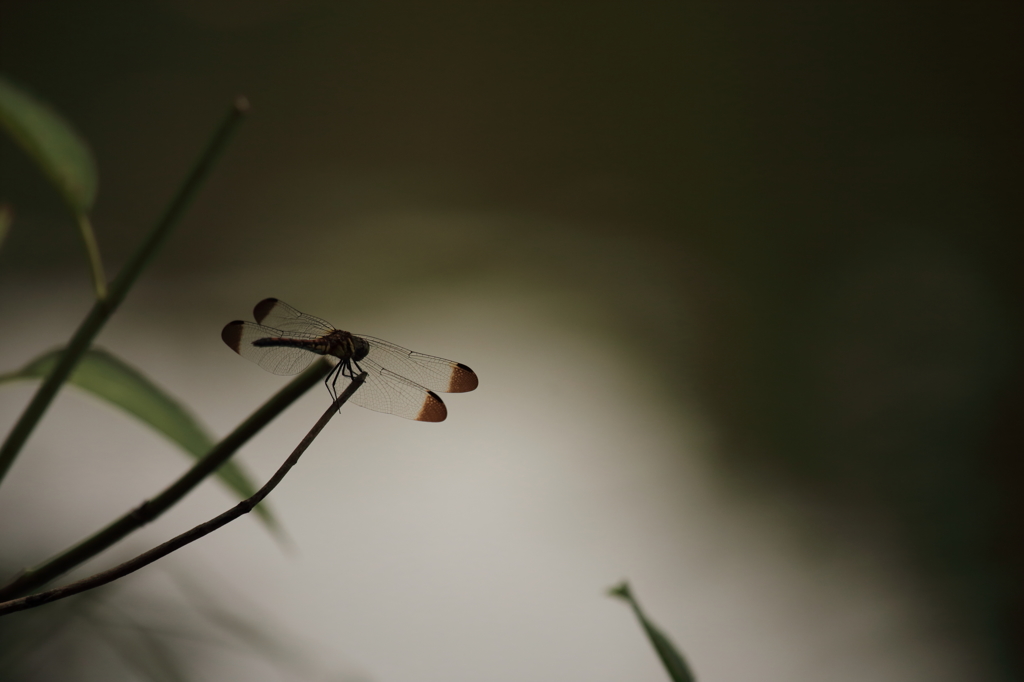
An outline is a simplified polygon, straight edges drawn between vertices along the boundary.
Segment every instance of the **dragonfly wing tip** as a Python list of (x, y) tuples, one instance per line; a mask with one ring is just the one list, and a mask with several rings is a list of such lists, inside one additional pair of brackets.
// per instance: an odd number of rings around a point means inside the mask
[(279, 300), (275, 298), (267, 298), (257, 303), (253, 312), (255, 320), (259, 323), (263, 321), (278, 302)]
[(441, 422), (445, 420), (447, 416), (447, 409), (443, 402), (436, 394), (431, 391), (427, 391), (424, 401), (420, 410), (415, 419), (419, 421), (432, 422)]
[(245, 322), (237, 320), (227, 324), (222, 331), (222, 339), (228, 347), (237, 353), (240, 353), (240, 344)]
[(478, 377), (472, 369), (461, 363), (455, 363), (449, 381), (448, 392), (455, 393), (469, 392), (475, 390), (479, 384)]

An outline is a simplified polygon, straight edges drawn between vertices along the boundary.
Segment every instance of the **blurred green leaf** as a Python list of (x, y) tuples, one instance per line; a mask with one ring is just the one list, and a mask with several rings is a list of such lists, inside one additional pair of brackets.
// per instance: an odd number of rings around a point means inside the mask
[[(95, 163), (90, 149), (67, 122), (47, 105), (0, 76), (0, 124), (27, 153), (56, 187), (73, 214), (81, 234), (92, 274), (94, 287), (98, 299), (106, 298), (106, 278), (97, 242), (87, 215), (95, 199), (98, 181)], [(4, 235), (0, 225), (0, 241)]]
[[(122, 409), (165, 436), (198, 460), (213, 448), (214, 442), (197, 421), (180, 403), (154, 384), (137, 370), (105, 351), (95, 348), (86, 352), (69, 379), (70, 383)], [(16, 372), (0, 375), (0, 383), (16, 380), (45, 378), (55, 365), (63, 349), (58, 349), (44, 354)], [(238, 464), (228, 461), (217, 470), (217, 477), (243, 500), (255, 493), (256, 488)], [(263, 502), (255, 507), (255, 511), (271, 529), (277, 530), (277, 524)]]
[(7, 79), (0, 77), (0, 124), (29, 155), (57, 188), (70, 208), (77, 214), (86, 214), (92, 206), (97, 192), (97, 173), (92, 153), (87, 145), (64, 119), (47, 105), (13, 84)]
[(635, 613), (668, 673), (674, 682), (695, 682), (695, 678), (682, 655), (667, 637), (651, 622), (647, 618), (634, 598), (627, 582), (623, 581), (622, 583), (608, 590), (609, 595), (625, 600), (631, 605)]

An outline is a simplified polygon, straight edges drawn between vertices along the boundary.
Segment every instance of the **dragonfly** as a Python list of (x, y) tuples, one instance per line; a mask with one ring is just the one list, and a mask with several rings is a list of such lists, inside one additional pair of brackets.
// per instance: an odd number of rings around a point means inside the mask
[(367, 372), (366, 382), (348, 400), (370, 410), (424, 422), (441, 422), (447, 418), (447, 407), (435, 392), (460, 393), (472, 391), (478, 387), (478, 376), (464, 364), (411, 351), (378, 338), (338, 330), (324, 320), (301, 312), (276, 298), (267, 298), (256, 304), (253, 313), (256, 323), (239, 320), (228, 323), (221, 333), (227, 346), (244, 358), (275, 374), (292, 375), (303, 371), (318, 357), (325, 357), (335, 365), (324, 381), (333, 399), (361, 372)]

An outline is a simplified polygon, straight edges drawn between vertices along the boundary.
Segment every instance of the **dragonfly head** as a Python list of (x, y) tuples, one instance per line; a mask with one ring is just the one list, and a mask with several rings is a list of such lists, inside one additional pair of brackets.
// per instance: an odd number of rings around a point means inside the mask
[(357, 362), (365, 358), (369, 351), (369, 343), (364, 339), (354, 335), (353, 334), (352, 339), (353, 354), (351, 359), (356, 362)]

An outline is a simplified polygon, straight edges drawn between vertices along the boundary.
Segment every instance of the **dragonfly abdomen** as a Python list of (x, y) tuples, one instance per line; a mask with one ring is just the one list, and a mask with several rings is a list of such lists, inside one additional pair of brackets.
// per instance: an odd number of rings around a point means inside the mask
[(300, 339), (281, 337), (267, 337), (252, 341), (252, 345), (258, 347), (288, 347), (301, 348), (322, 355), (330, 353), (331, 349), (331, 345), (325, 338), (313, 339)]
[(286, 337), (267, 337), (254, 340), (251, 345), (258, 347), (290, 347), (301, 348), (322, 355), (332, 355), (342, 360), (353, 360), (358, 361), (364, 358), (369, 350), (366, 341), (347, 332), (335, 330), (324, 336), (313, 339), (301, 339)]

